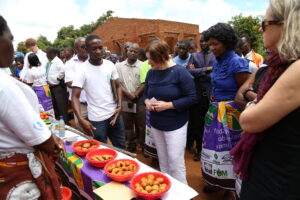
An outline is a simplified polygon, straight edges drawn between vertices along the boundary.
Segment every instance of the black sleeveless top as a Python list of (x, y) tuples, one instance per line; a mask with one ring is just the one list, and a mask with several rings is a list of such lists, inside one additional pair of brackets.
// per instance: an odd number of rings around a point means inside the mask
[[(298, 108), (270, 128), (264, 132), (265, 136), (264, 138), (254, 149), (252, 160), (249, 166), (249, 179), (242, 183), (241, 200), (300, 200), (300, 108)], [(283, 102), (282, 106), (284, 106)]]

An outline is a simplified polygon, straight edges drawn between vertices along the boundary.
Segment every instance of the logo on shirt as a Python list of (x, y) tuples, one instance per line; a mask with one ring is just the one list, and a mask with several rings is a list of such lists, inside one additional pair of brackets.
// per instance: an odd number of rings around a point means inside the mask
[(109, 74), (107, 74), (107, 80), (109, 81), (111, 79), (111, 75)]
[(39, 121), (41, 120), (36, 120), (33, 124), (33, 128), (36, 130), (40, 131), (44, 129), (43, 122)]

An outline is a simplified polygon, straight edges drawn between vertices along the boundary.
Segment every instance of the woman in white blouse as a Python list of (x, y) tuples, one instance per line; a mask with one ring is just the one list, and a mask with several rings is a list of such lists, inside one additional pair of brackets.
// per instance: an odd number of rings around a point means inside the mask
[(51, 97), (51, 93), (48, 85), (46, 79), (46, 71), (45, 67), (41, 66), (41, 64), (38, 57), (35, 53), (32, 53), (28, 55), (29, 69), (27, 75), (27, 83), (33, 87), (33, 89), (37, 95), (39, 102), (39, 103), (43, 108), (43, 110), (49, 113), (54, 114), (53, 106)]

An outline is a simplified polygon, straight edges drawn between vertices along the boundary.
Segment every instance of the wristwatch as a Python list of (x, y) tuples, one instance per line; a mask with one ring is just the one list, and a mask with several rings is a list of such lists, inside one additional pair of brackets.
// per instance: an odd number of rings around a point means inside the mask
[(119, 104), (117, 104), (117, 108), (120, 108), (122, 106)]
[(253, 104), (256, 104), (256, 101), (250, 101), (246, 104), (246, 108)]

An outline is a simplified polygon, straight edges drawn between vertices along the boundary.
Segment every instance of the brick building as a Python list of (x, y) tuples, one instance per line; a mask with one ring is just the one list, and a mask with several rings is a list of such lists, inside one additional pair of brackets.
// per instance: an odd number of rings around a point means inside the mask
[(199, 25), (178, 22), (163, 20), (142, 19), (128, 18), (124, 18), (112, 17), (103, 24), (96, 29), (92, 34), (96, 34), (102, 38), (106, 47), (113, 53), (122, 54), (124, 50), (124, 43), (128, 41), (132, 42), (137, 43), (143, 48), (145, 48), (149, 39), (157, 37), (167, 42), (170, 47), (172, 54), (176, 42), (182, 39), (195, 40), (199, 48)]

